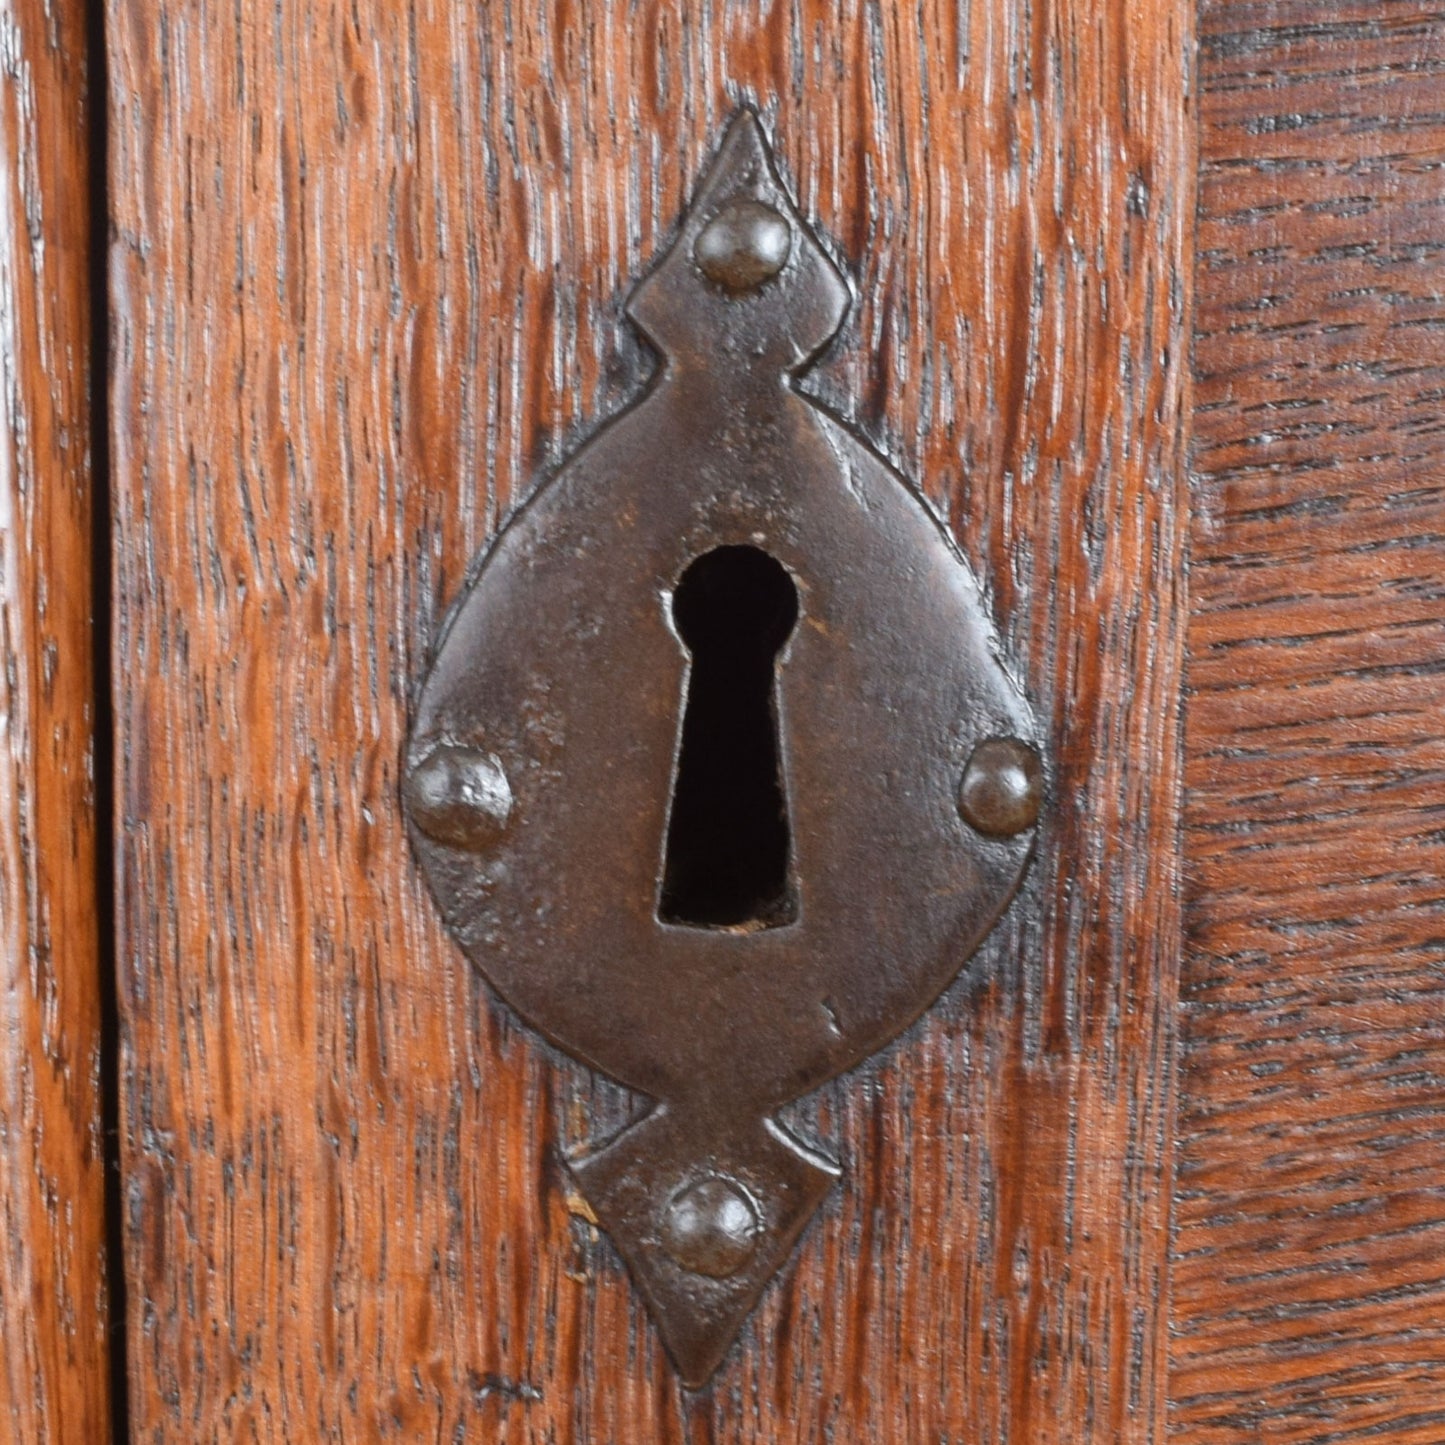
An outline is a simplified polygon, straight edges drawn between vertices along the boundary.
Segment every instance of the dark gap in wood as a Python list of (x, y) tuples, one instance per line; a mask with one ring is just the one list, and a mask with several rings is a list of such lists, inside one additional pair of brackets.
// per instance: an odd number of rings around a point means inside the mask
[(95, 899), (98, 947), (102, 1139), (104, 1166), (105, 1262), (112, 1441), (124, 1445), (130, 1439), (120, 1103), (120, 1025), (116, 938), (115, 829), (112, 586), (112, 521), (109, 388), (111, 335), (109, 303), (108, 78), (105, 0), (86, 0), (86, 60), (89, 173), (90, 383), (93, 748), (95, 823)]

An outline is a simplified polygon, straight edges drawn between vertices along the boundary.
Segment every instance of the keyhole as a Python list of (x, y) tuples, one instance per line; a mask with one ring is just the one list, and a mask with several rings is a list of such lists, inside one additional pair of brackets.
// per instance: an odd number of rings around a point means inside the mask
[(669, 820), (659, 917), (663, 922), (700, 927), (772, 927), (791, 922), (797, 913), (790, 883), (791, 838), (780, 758), (775, 697), (776, 656), (794, 629), (798, 613), (797, 589), (785, 569), (767, 553), (751, 546), (726, 546), (701, 555), (686, 569), (673, 596), (673, 616), (677, 631), (691, 655), (691, 668)]

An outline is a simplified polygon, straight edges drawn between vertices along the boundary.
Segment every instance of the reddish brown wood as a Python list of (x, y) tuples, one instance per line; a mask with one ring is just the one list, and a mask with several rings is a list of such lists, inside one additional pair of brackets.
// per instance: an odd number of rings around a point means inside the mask
[[(115, 403), (127, 1271), (136, 1440), (894, 1441), (1145, 1442), (1162, 1429), (1162, 1333), (1177, 917), (1174, 896), (1183, 523), (1177, 474), (1193, 150), (1184, 93), (1189, 7), (1075, 0), (897, 7), (867, 3), (502, 5), (360, 4), (110, 4)], [(566, 1186), (558, 1151), (602, 1132), (627, 1104), (550, 1055), (491, 1001), (446, 939), (409, 857), (395, 795), (410, 690), (473, 553), (540, 472), (637, 387), (647, 365), (620, 313), (620, 294), (674, 222), (724, 119), (741, 99), (759, 104), (802, 204), (855, 268), (860, 303), (817, 388), (870, 432), (955, 520), (1054, 740), (1053, 810), (1031, 886), (973, 978), (878, 1064), (831, 1090), (802, 1120), (841, 1147), (849, 1173), (710, 1393), (683, 1397), (615, 1257)]]
[(0, 1438), (17, 1442), (101, 1442), (109, 1432), (101, 1105), (101, 972), (97, 929), (92, 558), (90, 172), (85, 11), (75, 0), (7, 0), (0, 8), (4, 63), (0, 91), (0, 512), (0, 1019)]
[(1445, 429), (1445, 8), (1393, 0), (1207, 0), (1202, 19), (1203, 153), (1198, 279), (1196, 461), (1188, 720), (1186, 1039), (1174, 1275), (1173, 1420), (1176, 1438), (1200, 1445), (1314, 1445), (1349, 1440), (1436, 1445), (1445, 1437), (1445, 780)]

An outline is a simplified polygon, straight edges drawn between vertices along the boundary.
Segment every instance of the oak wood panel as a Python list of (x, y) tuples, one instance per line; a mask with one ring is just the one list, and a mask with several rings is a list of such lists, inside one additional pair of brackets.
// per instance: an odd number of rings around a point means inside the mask
[[(1180, 437), (1193, 150), (1185, 92), (1189, 6), (1053, 0), (897, 7), (867, 3), (492, 5), (281, 0), (266, 6), (109, 4), (114, 229), (116, 569), (127, 1279), (136, 1440), (882, 1441), (1145, 1441), (1162, 1430), (1162, 1335), (1178, 918), (1174, 894), (1183, 603)], [(650, 364), (620, 316), (625, 286), (668, 234), (727, 116), (743, 100), (759, 105), (805, 210), (842, 249), (859, 305), (813, 386), (876, 439), (956, 523), (1055, 745), (1051, 812), (1029, 888), (966, 983), (884, 1058), (798, 1111), (848, 1171), (710, 1392), (681, 1393), (614, 1255), (568, 1190), (561, 1153), (618, 1122), (630, 1103), (536, 1043), (473, 979), (441, 929), (408, 854), (395, 795), (410, 692), (475, 549), (578, 436), (634, 393)]]
[(101, 1090), (101, 969), (97, 913), (92, 556), (90, 141), (86, 9), (75, 0), (5, 0), (0, 10), (0, 406), (0, 785), (0, 1424), (0, 1438), (22, 1445), (104, 1441), (110, 1430)]
[(1188, 944), (1174, 1291), (1173, 1414), (1176, 1438), (1205, 1445), (1369, 1440), (1434, 1445), (1445, 1437), (1445, 741), (1445, 104), (1445, 7), (1394, 0), (1207, 0), (1202, 13), (1202, 156), (1196, 337), (1197, 393), (1187, 740)]

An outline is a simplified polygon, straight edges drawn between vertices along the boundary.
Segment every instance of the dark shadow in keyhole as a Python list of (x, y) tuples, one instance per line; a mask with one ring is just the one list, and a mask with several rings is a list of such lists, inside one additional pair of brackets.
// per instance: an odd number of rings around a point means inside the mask
[(723, 546), (698, 557), (685, 571), (673, 596), (673, 616), (678, 633), (692, 656), (679, 756), (673, 788), (658, 918), (663, 922), (698, 927), (774, 927), (794, 920), (797, 906), (790, 882), (791, 838), (779, 753), (775, 689), (778, 653), (790, 635), (798, 617), (797, 589), (785, 569), (767, 553), (750, 546)]

